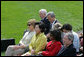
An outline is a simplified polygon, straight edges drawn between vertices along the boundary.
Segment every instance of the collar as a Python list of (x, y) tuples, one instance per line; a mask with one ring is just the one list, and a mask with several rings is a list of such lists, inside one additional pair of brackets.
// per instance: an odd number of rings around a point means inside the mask
[(56, 19), (55, 19), (52, 24), (54, 24), (58, 21)]

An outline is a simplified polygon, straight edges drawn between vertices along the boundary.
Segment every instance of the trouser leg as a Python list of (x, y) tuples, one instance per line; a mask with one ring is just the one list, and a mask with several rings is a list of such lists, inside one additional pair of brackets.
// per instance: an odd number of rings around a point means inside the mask
[(13, 52), (13, 47), (15, 46), (11, 45), (13, 46), (8, 46), (8, 47), (5, 53), (5, 56), (12, 56)]
[(13, 56), (17, 56), (19, 54), (23, 54), (25, 50), (26, 49), (18, 49), (13, 51)]

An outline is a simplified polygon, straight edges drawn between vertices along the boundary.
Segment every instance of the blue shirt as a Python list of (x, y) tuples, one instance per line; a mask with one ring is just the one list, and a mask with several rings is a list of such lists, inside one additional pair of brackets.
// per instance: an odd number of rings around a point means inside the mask
[(80, 45), (79, 38), (78, 34), (76, 32), (72, 31), (72, 32), (74, 36), (73, 44), (76, 49), (76, 52), (79, 52)]

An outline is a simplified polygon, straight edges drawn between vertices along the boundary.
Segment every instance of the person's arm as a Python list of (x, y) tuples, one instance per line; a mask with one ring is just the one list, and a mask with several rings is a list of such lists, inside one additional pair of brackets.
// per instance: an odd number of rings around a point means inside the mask
[[(34, 35), (29, 45), (29, 50), (31, 51), (33, 48), (33, 43), (35, 39), (35, 35)], [(20, 56), (26, 56), (31, 55), (29, 54), (31, 53), (27, 52), (24, 54)]]
[(23, 42), (25, 38), (28, 33), (29, 32), (26, 32), (23, 37), (20, 41), (19, 44), (24, 45)]
[(20, 48), (22, 48), (22, 49), (26, 47), (25, 45), (21, 45)]
[(77, 44), (78, 44), (77, 48), (78, 48), (77, 52), (79, 52), (80, 46), (80, 41), (78, 36)]
[(29, 45), (29, 50), (32, 50), (33, 48), (34, 43), (33, 45), (33, 43), (35, 39), (36, 36), (34, 35), (32, 38), (32, 39)]
[[(29, 47), (29, 45), (32, 41), (33, 36), (36, 34), (34, 33), (33, 32), (29, 38), (31, 38), (31, 41), (30, 39), (28, 44), (26, 44), (26, 47)], [(34, 41), (34, 40), (33, 39), (33, 41)]]
[(76, 52), (79, 52), (80, 44), (78, 35), (74, 35), (74, 39), (75, 38), (73, 43), (76, 49)]
[(39, 43), (38, 47), (36, 48), (35, 53), (39, 52), (39, 51), (44, 49), (47, 43), (47, 41), (46, 37), (44, 38), (41, 37), (41, 38), (38, 43)]
[(25, 45), (22, 43), (22, 39), (19, 43), (21, 45)]
[(32, 50), (33, 49), (32, 45), (32, 41), (29, 45), (29, 50)]
[(43, 51), (42, 54), (44, 56), (54, 56), (58, 53), (61, 48), (61, 45), (58, 46), (54, 47), (56, 48), (52, 48), (52, 51)]

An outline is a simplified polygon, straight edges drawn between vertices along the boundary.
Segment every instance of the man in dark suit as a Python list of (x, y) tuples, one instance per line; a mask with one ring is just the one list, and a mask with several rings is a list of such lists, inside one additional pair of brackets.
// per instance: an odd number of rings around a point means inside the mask
[(72, 33), (68, 33), (64, 35), (63, 41), (63, 45), (61, 49), (57, 55), (55, 56), (76, 56), (76, 50), (73, 45), (74, 35)]
[[(46, 17), (47, 17), (50, 23), (50, 30), (53, 30), (54, 29), (54, 25), (57, 23), (59, 23), (59, 22), (56, 18), (54, 12), (48, 12)], [(48, 39), (47, 37), (49, 43), (50, 40), (49, 37)], [(49, 35), (48, 33), (47, 36)]]
[(50, 23), (48, 19), (46, 17), (47, 12), (46, 9), (41, 9), (40, 11), (39, 9), (39, 14), (41, 18), (41, 21), (40, 22), (45, 24), (45, 32), (44, 32), (46, 36), (49, 32), (50, 30)]

